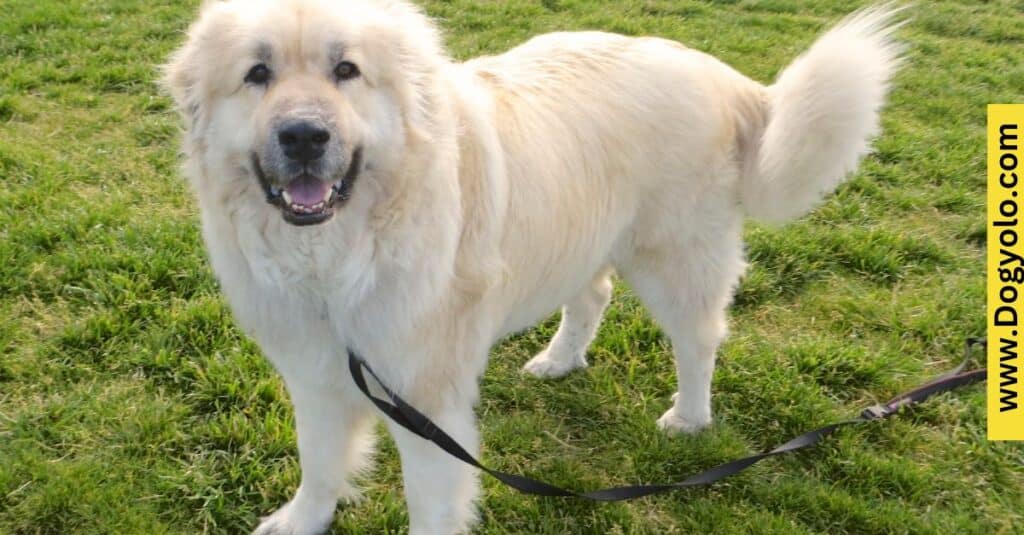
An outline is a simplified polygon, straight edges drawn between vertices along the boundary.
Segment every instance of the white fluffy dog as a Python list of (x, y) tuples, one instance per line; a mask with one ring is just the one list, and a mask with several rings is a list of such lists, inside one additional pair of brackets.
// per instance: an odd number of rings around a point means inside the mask
[[(302, 481), (293, 500), (262, 522), (257, 533), (315, 534), (329, 526), (338, 499), (354, 495), (351, 479), (366, 463), (378, 414), (354, 387), (346, 368), (345, 347), (358, 351), (391, 386), (475, 454), (480, 446), (473, 408), (491, 344), (563, 306), (561, 325), (549, 346), (524, 366), (533, 375), (554, 378), (586, 365), (585, 354), (610, 297), (612, 269), (621, 274), (673, 341), (679, 392), (657, 425), (664, 430), (692, 432), (711, 424), (710, 389), (716, 349), (726, 332), (725, 310), (744, 267), (741, 233), (744, 216), (778, 223), (802, 215), (843, 180), (868, 150), (898, 57), (891, 8), (863, 10), (829, 32), (767, 88), (711, 57), (668, 40), (592, 32), (544, 34), (502, 55), (455, 63), (445, 54), (435, 27), (418, 9), (402, 0), (234, 0), (206, 3), (184, 46), (169, 60), (164, 81), (188, 124), (184, 140), (187, 173), (197, 194), (209, 257), (238, 322), (281, 372), (295, 406)], [(391, 425), (400, 452), (412, 534), (452, 534), (471, 528), (479, 485), (475, 472), (428, 442)]]

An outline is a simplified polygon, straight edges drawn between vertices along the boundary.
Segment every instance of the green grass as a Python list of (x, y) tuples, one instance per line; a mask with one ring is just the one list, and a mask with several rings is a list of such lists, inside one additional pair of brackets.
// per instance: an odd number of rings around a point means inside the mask
[[(291, 413), (281, 382), (232, 322), (202, 253), (194, 204), (176, 169), (177, 118), (154, 86), (155, 68), (180, 41), (196, 2), (7, 0), (0, 26), (0, 533), (238, 533), (288, 499), (299, 481)], [(984, 121), (987, 102), (1024, 102), (1024, 11), (1015, 0), (921, 2), (903, 35), (912, 48), (884, 118), (886, 132), (860, 173), (810, 217), (783, 229), (748, 228), (751, 266), (731, 314), (732, 336), (722, 349), (714, 386), (715, 428), (694, 437), (666, 438), (652, 424), (667, 406), (674, 380), (667, 342), (628, 289), (620, 288), (592, 351), (590, 370), (553, 383), (522, 378), (516, 369), (552, 335), (557, 318), (498, 346), (483, 385), (481, 416), (485, 460), (493, 466), (583, 488), (673, 480), (728, 459), (756, 452), (805, 429), (842, 418), (952, 366), (966, 337), (984, 331)], [(710, 489), (681, 492), (625, 504), (605, 505), (525, 497), (486, 479), (481, 533), (1013, 533), (1024, 524), (1024, 447), (985, 441), (984, 394), (976, 387), (937, 400), (894, 420), (845, 431), (809, 453), (770, 461)], [(720, 57), (749, 75), (766, 82), (854, 5), (850, 1), (744, 0), (559, 0), (491, 2), (428, 1), (428, 10), (440, 19), (457, 58), (502, 51), (535, 34), (558, 29), (596, 29), (671, 37)], [(406, 523), (396, 452), (385, 439), (363, 503), (338, 509), (336, 532), (401, 533)]]

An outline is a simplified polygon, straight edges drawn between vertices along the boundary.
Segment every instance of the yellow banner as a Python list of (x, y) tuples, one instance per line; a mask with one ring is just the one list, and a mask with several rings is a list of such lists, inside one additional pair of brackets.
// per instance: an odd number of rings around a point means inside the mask
[(1024, 440), (1024, 369), (1024, 349), (1021, 345), (1024, 333), (1024, 239), (1021, 222), (1024, 218), (1022, 207), (1024, 186), (1024, 105), (989, 105), (988, 112), (988, 236), (987, 248), (988, 296), (987, 414), (989, 440)]

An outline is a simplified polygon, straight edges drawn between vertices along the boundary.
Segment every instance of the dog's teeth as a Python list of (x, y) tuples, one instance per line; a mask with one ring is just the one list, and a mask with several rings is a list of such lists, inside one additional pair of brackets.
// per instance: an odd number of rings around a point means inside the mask
[(319, 211), (323, 209), (325, 204), (322, 200), (316, 204), (312, 207), (314, 211)]
[(290, 195), (287, 190), (283, 190), (282, 189), (281, 194), (284, 200), (288, 205), (292, 205), (292, 200)]

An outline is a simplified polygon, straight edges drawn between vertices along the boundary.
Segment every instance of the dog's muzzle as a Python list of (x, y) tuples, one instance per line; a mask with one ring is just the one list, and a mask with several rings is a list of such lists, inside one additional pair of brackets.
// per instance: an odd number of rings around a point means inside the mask
[(265, 174), (257, 154), (252, 153), (252, 166), (264, 192), (268, 203), (279, 208), (286, 222), (298, 226), (308, 226), (324, 223), (333, 217), (335, 210), (349, 200), (353, 186), (362, 168), (362, 148), (358, 147), (354, 150), (348, 166), (342, 176), (332, 181), (307, 173), (300, 174), (282, 186), (274, 184)]

